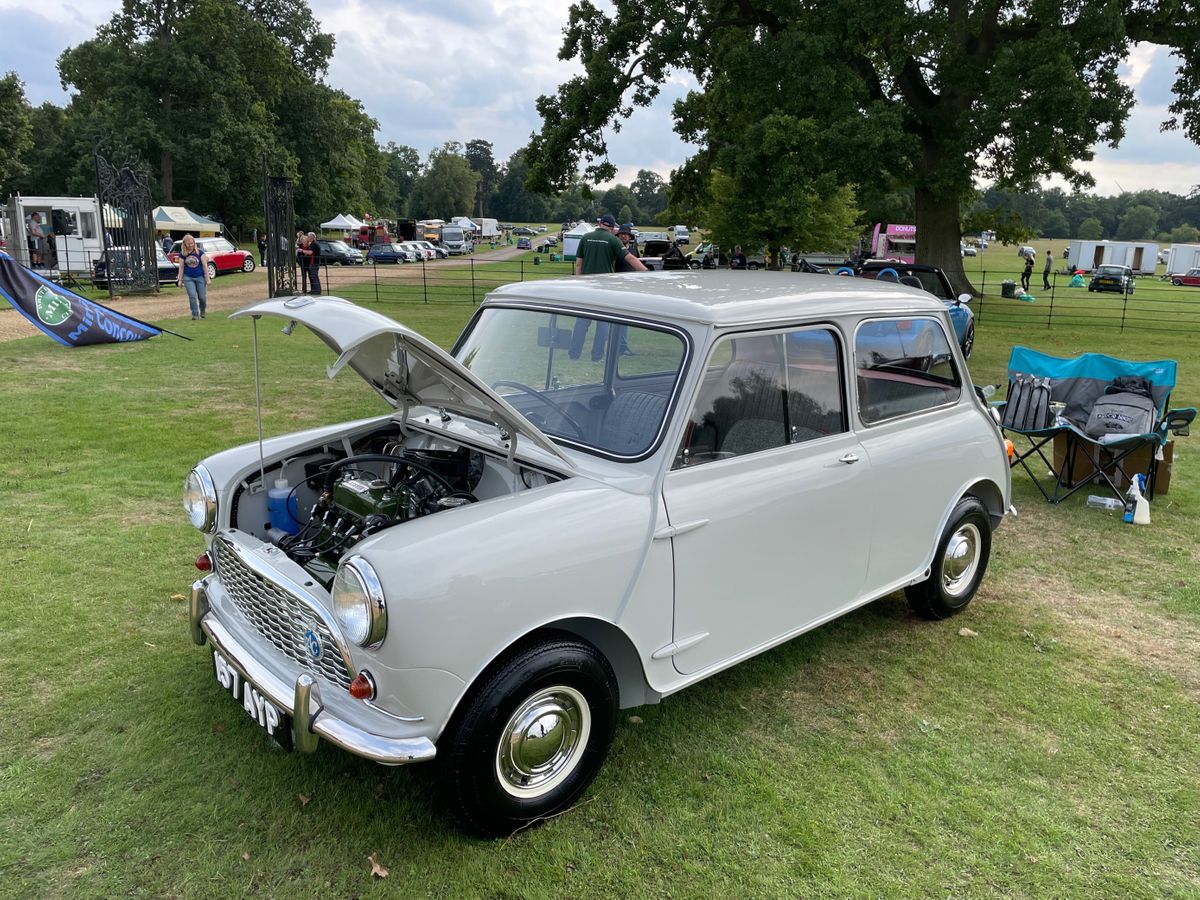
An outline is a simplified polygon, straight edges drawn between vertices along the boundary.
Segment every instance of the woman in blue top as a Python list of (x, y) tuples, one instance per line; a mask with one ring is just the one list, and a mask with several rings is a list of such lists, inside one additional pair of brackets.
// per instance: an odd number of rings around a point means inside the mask
[(209, 261), (206, 253), (198, 247), (194, 237), (188, 233), (182, 240), (181, 249), (177, 264), (178, 270), (177, 285), (186, 288), (192, 319), (204, 318), (206, 313), (206, 286), (210, 280), (209, 271)]

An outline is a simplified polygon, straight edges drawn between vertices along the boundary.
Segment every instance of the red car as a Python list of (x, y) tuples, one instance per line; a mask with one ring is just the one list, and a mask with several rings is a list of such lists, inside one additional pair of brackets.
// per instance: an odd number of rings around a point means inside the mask
[(1167, 275), (1166, 277), (1174, 286), (1200, 286), (1200, 268), (1192, 268), (1183, 273), (1175, 273)]
[[(210, 278), (220, 274), (239, 271), (253, 272), (256, 267), (254, 256), (249, 252), (238, 249), (227, 239), (220, 237), (200, 238), (196, 240), (198, 247), (207, 254), (210, 262)], [(173, 263), (179, 260), (181, 242), (176, 240), (168, 257)]]

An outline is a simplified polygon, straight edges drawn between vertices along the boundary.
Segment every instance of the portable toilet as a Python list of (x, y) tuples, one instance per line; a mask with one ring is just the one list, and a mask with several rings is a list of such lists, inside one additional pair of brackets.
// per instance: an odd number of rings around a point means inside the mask
[(1166, 254), (1166, 270), (1168, 274), (1185, 272), (1190, 269), (1200, 267), (1200, 244), (1172, 244)]

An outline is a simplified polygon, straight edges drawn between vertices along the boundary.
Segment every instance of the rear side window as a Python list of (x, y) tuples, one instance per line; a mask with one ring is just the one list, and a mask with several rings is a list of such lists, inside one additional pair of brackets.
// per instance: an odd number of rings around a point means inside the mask
[(691, 466), (813, 440), (846, 431), (839, 347), (836, 336), (829, 329), (819, 328), (782, 333), (725, 337), (714, 346), (705, 371), (705, 380), (694, 405), (675, 466)]
[(864, 423), (871, 424), (957, 402), (961, 393), (961, 380), (944, 330), (936, 320), (924, 318), (868, 320), (860, 326), (855, 337), (855, 358), (857, 373), (859, 415)]

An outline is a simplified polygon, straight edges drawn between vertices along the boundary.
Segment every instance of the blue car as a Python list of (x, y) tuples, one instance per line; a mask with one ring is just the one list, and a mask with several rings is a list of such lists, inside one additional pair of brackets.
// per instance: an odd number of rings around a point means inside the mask
[[(956, 295), (944, 271), (935, 266), (879, 260), (867, 260), (856, 273), (860, 277), (876, 279), (882, 273), (889, 270), (895, 273), (897, 282), (905, 283), (906, 279), (917, 279), (920, 287), (946, 303), (953, 326), (964, 357), (970, 358), (973, 347), (975, 331), (972, 312), (968, 305), (971, 298), (969, 294)], [(886, 280), (891, 280), (890, 276), (885, 276)]]
[(398, 243), (382, 243), (370, 246), (367, 256), (367, 264), (400, 264), (412, 261), (416, 261), (414, 252), (407, 250)]

